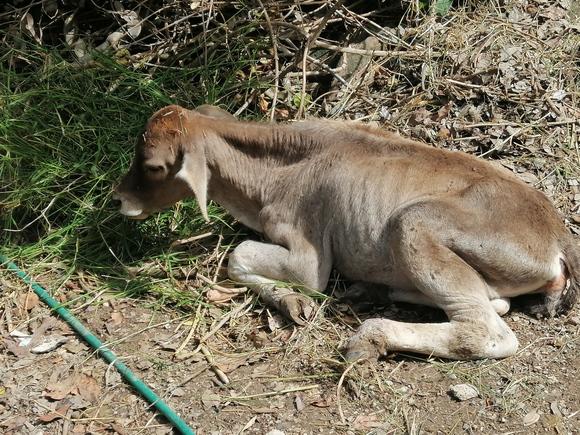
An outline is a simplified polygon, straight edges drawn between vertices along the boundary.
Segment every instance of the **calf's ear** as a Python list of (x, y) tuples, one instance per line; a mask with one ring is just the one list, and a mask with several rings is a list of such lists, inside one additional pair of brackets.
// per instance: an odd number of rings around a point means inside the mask
[(209, 173), (204, 153), (200, 152), (195, 155), (185, 154), (182, 161), (182, 168), (176, 173), (176, 178), (179, 178), (185, 182), (193, 192), (195, 196), (202, 215), (207, 223), (209, 219), (207, 211), (207, 194)]

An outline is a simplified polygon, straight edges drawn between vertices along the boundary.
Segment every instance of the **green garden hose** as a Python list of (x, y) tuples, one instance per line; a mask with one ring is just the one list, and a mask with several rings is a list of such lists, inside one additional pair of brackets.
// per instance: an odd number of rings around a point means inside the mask
[(181, 433), (187, 435), (195, 435), (194, 431), (164, 402), (125, 365), (117, 357), (113, 352), (109, 349), (76, 318), (65, 308), (49, 295), (45, 289), (33, 281), (26, 273), (21, 270), (12, 262), (2, 255), (0, 255), (0, 263), (19, 276), (26, 284), (30, 285), (39, 298), (60, 316), (64, 320), (93, 348), (102, 356), (104, 360), (113, 365), (127, 382), (133, 387), (152, 405)]

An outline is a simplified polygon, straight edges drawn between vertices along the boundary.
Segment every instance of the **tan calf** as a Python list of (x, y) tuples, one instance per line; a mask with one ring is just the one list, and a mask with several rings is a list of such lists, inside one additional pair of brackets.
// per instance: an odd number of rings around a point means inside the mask
[(367, 319), (347, 344), (347, 358), (374, 357), (389, 351), (408, 351), (454, 359), (499, 358), (515, 354), (519, 344), (514, 334), (498, 314), (508, 312), (510, 297), (535, 293), (539, 308), (550, 315), (568, 311), (577, 300), (580, 276), (579, 249), (547, 198), (506, 171), (467, 154), (437, 149), (386, 132), (351, 123), (316, 120), (285, 125), (242, 122), (213, 106), (202, 106), (193, 111), (172, 105), (154, 113), (138, 141), (132, 166), (115, 191), (122, 203), (121, 213), (140, 220), (189, 196), (195, 196), (205, 219), (207, 198), (218, 202), (245, 225), (265, 235), (270, 242), (243, 241), (229, 258), (229, 275), (233, 279), (250, 285), (264, 302), (275, 307), (299, 324), (304, 322), (313, 308), (310, 299), (289, 289), (276, 287), (275, 282), (285, 281), (321, 291), (325, 290), (332, 266), (353, 281), (384, 285), (392, 299), (440, 307), (447, 314), (450, 322), (430, 324), (403, 323), (386, 319)]

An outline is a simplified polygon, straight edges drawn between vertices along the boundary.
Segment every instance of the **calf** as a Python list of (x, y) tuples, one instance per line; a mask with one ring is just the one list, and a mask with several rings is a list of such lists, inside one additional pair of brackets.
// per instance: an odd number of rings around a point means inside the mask
[(206, 220), (206, 203), (208, 198), (222, 205), (243, 224), (265, 235), (270, 242), (244, 241), (230, 254), (228, 272), (231, 279), (250, 285), (265, 303), (274, 307), (298, 323), (305, 323), (313, 305), (308, 297), (276, 284), (283, 280), (320, 291), (325, 290), (332, 267), (351, 280), (384, 285), (392, 300), (436, 306), (445, 311), (449, 322), (428, 324), (405, 323), (381, 318), (366, 320), (347, 344), (347, 359), (373, 358), (391, 351), (407, 351), (454, 359), (500, 358), (515, 354), (519, 341), (500, 316), (509, 310), (510, 298), (523, 294), (536, 293), (546, 314), (552, 315), (568, 311), (577, 300), (580, 276), (580, 251), (550, 202), (542, 193), (524, 184), (508, 171), (466, 154), (433, 148), (390, 133), (347, 122), (311, 121), (282, 125), (240, 121), (218, 108), (206, 105), (190, 111), (178, 106), (168, 106), (153, 114), (137, 144), (131, 168), (115, 191), (124, 215), (139, 220), (194, 195)]

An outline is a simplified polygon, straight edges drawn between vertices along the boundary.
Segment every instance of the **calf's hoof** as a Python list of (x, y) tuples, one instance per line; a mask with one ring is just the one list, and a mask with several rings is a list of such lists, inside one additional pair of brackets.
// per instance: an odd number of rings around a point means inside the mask
[(316, 305), (314, 301), (308, 297), (304, 295), (296, 293), (292, 293), (283, 296), (280, 300), (278, 308), (281, 313), (289, 319), (302, 326), (312, 319), (316, 311)]
[(386, 336), (379, 326), (375, 319), (371, 319), (364, 322), (359, 329), (349, 340), (346, 347), (344, 356), (347, 362), (352, 362), (360, 360), (372, 361), (376, 361), (379, 357), (387, 354), (388, 349)]

